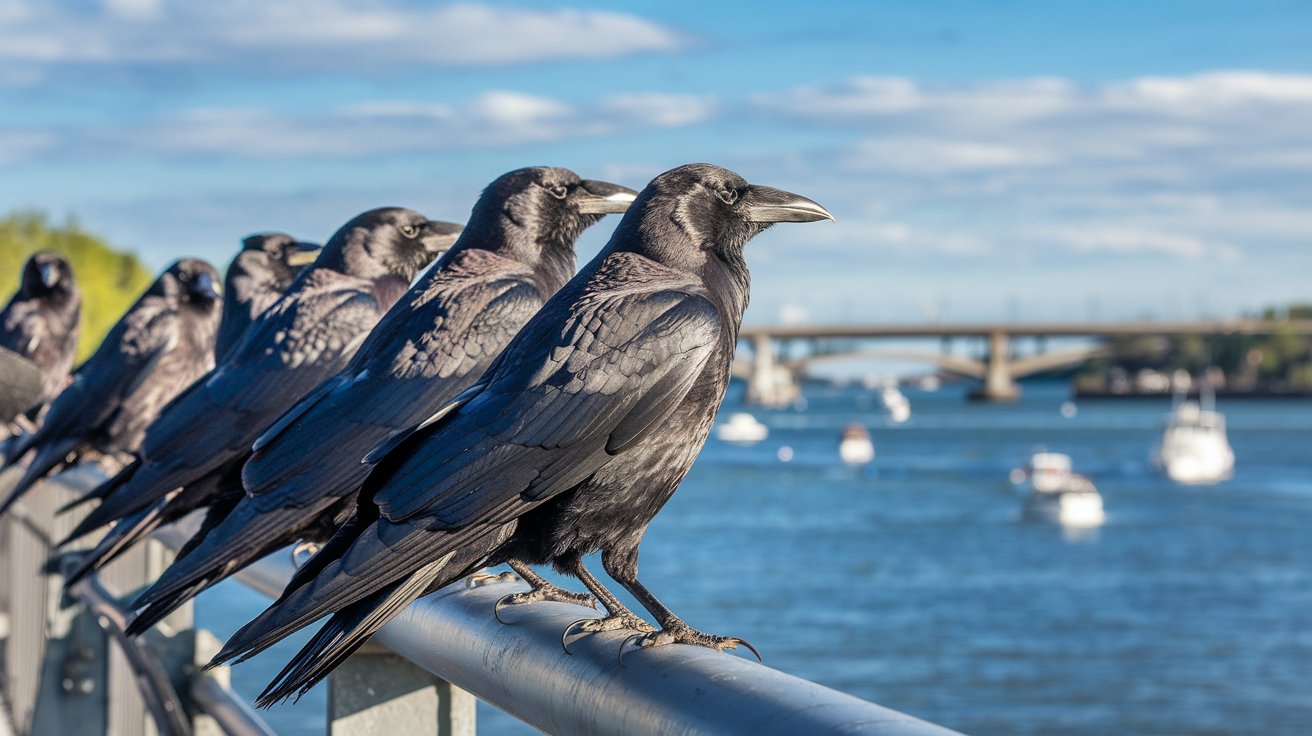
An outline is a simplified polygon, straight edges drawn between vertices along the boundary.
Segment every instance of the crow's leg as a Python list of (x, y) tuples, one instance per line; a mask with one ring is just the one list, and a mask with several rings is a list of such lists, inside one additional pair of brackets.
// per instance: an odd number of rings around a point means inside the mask
[(581, 619), (570, 624), (562, 634), (562, 645), (567, 653), (571, 632), (592, 633), (624, 629), (646, 632), (655, 632), (655, 627), (631, 611), (595, 577), (589, 572), (584, 564), (581, 556), (576, 555), (571, 559), (563, 562), (562, 566), (581, 581), (596, 597), (607, 611), (607, 617)]
[(500, 622), (505, 623), (500, 616), (500, 610), (505, 606), (512, 606), (544, 601), (553, 601), (571, 603), (595, 608), (597, 601), (592, 595), (585, 593), (578, 593), (566, 590), (555, 585), (536, 573), (528, 565), (516, 560), (511, 560), (506, 563), (531, 586), (530, 590), (505, 596), (498, 601), (494, 609), (494, 614)]
[(633, 641), (641, 648), (661, 646), (673, 643), (693, 644), (719, 650), (734, 649), (741, 645), (753, 652), (760, 661), (760, 654), (752, 645), (740, 638), (711, 635), (694, 629), (681, 620), (637, 580), (637, 544), (628, 549), (603, 552), (602, 562), (607, 573), (624, 587), (648, 610), (661, 626), (660, 631), (652, 631), (631, 637), (621, 644), (621, 653), (628, 642)]

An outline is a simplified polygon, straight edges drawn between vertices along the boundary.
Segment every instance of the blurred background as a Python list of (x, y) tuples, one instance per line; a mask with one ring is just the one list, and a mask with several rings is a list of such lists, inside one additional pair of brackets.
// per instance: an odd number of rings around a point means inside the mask
[[(1306, 733), (1312, 729), (1312, 480), (1312, 343), (1308, 329), (1312, 247), (1312, 6), (1297, 0), (1143, 2), (840, 2), (424, 3), (405, 0), (179, 3), (156, 0), (0, 0), (0, 295), (12, 292), (23, 258), (38, 247), (69, 253), (85, 294), (83, 356), (159, 269), (182, 254), (226, 264), (245, 234), (276, 229), (321, 242), (357, 211), (393, 203), (459, 222), (485, 184), (507, 169), (546, 163), (639, 188), (659, 172), (689, 161), (709, 161), (822, 202), (838, 224), (771, 230), (748, 246), (754, 293), (745, 323), (765, 329), (770, 362), (744, 343), (740, 372), (720, 432), (648, 536), (643, 565), (651, 586), (698, 628), (749, 638), (772, 665), (969, 733)], [(1011, 359), (1066, 353), (1080, 356), (1026, 376), (1016, 402), (972, 402), (990, 354)], [(224, 585), (201, 598), (201, 620), (223, 634), (263, 603)], [(1233, 467), (1184, 485), (1161, 456), (1174, 443)], [(1009, 325), (1094, 324), (1082, 334), (1032, 333), (996, 343), (953, 327), (968, 323), (1003, 330)], [(1063, 523), (1061, 496), (1081, 492), (1081, 475), (1100, 493), (1098, 522)], [(918, 336), (815, 337), (807, 327), (923, 325)], [(284, 647), (235, 672), (239, 687), (256, 693), (290, 651)], [(320, 733), (322, 707), (274, 710), (280, 733)], [(1199, 324), (1249, 319), (1260, 323), (1252, 335), (1202, 329)], [(526, 727), (485, 709), (486, 733), (518, 733)], [(605, 222), (582, 238), (584, 259), (606, 242)]]

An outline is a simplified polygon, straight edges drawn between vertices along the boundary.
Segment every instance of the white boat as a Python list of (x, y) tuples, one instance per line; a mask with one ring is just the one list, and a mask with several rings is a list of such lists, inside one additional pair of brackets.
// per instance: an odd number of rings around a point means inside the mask
[(882, 388), (880, 396), (881, 401), (891, 420), (895, 423), (900, 424), (905, 422), (911, 417), (911, 409), (909, 401), (895, 384), (887, 384)]
[(728, 422), (718, 425), (715, 430), (717, 438), (723, 441), (748, 444), (759, 442), (768, 437), (768, 427), (756, 419), (752, 414), (744, 412), (730, 414)]
[(1091, 481), (1086, 477), (1073, 473), (1070, 456), (1061, 453), (1039, 452), (1033, 454), (1027, 467), (1016, 474), (1028, 481), (1030, 492), (1025, 502), (1023, 513), (1025, 518), (1049, 521), (1072, 527), (1086, 527), (1099, 526), (1105, 522), (1105, 514), (1101, 495)]
[(1223, 414), (1192, 401), (1179, 402), (1166, 420), (1161, 444), (1155, 455), (1155, 465), (1173, 481), (1184, 484), (1212, 484), (1232, 476), (1235, 455), (1228, 441)]
[(846, 464), (855, 466), (868, 464), (874, 460), (875, 452), (868, 430), (862, 425), (853, 423), (845, 426), (842, 432), (839, 447), (839, 454), (842, 461)]

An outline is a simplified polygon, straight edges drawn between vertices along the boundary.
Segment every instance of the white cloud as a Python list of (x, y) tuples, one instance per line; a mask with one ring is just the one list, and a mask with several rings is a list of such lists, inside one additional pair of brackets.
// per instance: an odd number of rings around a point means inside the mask
[(1132, 227), (1101, 226), (1075, 229), (1062, 229), (1039, 234), (1081, 252), (1090, 253), (1102, 252), (1116, 254), (1139, 253), (1157, 253), (1190, 260), (1212, 257), (1233, 260), (1238, 257), (1238, 250), (1227, 244), (1206, 242), (1200, 238), (1180, 233), (1149, 230)]
[(834, 85), (805, 87), (756, 97), (751, 103), (757, 110), (802, 124), (859, 131), (862, 139), (841, 157), (858, 167), (887, 167), (902, 172), (935, 176), (951, 171), (1065, 165), (1102, 177), (1175, 179), (1198, 175), (1211, 180), (1232, 171), (1302, 166), (1312, 152), (1312, 76), (1253, 72), (1218, 72), (1173, 78), (1148, 77), (1085, 87), (1054, 79), (963, 85), (927, 85), (899, 78), (858, 78)]
[(58, 143), (58, 138), (52, 133), (41, 131), (8, 131), (0, 130), (0, 166), (25, 162), (39, 157), (55, 148)]
[[(583, 104), (571, 104), (553, 98), (495, 89), (458, 103), (437, 103), (402, 100), (366, 101), (314, 113), (286, 114), (252, 108), (191, 108), (144, 123), (65, 133), (62, 138), (47, 134), (42, 150), (85, 157), (160, 156), (224, 156), (248, 158), (351, 157), (485, 147), (512, 147), (574, 138), (603, 136), (650, 127), (676, 127), (701, 121), (709, 112), (709, 104), (697, 98), (655, 94), (626, 95)], [(5, 138), (0, 136), (0, 164), (4, 159)], [(24, 139), (12, 136), (16, 148)]]
[(702, 122), (710, 118), (716, 110), (716, 103), (713, 98), (700, 96), (652, 93), (620, 95), (606, 100), (600, 107), (603, 111), (629, 120), (635, 124), (657, 127), (680, 127)]
[(1005, 144), (909, 137), (893, 137), (882, 139), (869, 139), (858, 142), (851, 157), (844, 159), (844, 165), (854, 169), (877, 171), (900, 171), (922, 173), (949, 173), (953, 171), (1037, 166), (1050, 162), (1050, 156), (1046, 153)]
[(611, 58), (645, 52), (669, 52), (683, 47), (687, 41), (680, 32), (632, 14), (597, 10), (510, 8), (461, 3), (426, 8), (394, 0), (355, 2), (348, 0), (248, 0), (164, 4), (158, 0), (105, 0), (100, 6), (64, 1), (9, 0), (0, 6), (0, 62), (34, 71), (73, 65), (144, 67), (185, 64), (228, 70), (259, 71), (393, 71), (427, 67), (511, 64), (546, 60)]

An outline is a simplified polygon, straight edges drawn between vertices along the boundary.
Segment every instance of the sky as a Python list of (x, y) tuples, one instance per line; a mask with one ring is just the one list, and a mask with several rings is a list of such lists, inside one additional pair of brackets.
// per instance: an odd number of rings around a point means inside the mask
[[(386, 205), (410, 206), (436, 219), (463, 220), (484, 185), (505, 171), (525, 165), (557, 165), (638, 188), (665, 169), (697, 160), (728, 166), (750, 180), (808, 195), (833, 211), (837, 223), (776, 226), (747, 247), (754, 283), (748, 323), (1221, 317), (1312, 297), (1312, 2), (1057, 2), (1050, 0), (847, 2), (420, 3), (403, 0), (234, 0), (217, 4), (155, 0), (0, 0), (0, 212), (33, 207), (77, 222), (159, 267), (184, 254), (226, 263), (245, 234), (276, 229), (320, 241), (360, 210)], [(585, 234), (579, 253), (590, 258), (609, 236), (613, 217)]]

